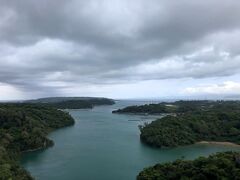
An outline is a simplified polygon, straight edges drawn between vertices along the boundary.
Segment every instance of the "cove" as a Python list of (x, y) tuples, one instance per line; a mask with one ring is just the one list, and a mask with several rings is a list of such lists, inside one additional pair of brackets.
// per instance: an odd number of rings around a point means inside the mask
[(68, 110), (75, 120), (75, 125), (52, 132), (49, 136), (55, 143), (54, 147), (39, 151), (26, 153), (22, 156), (21, 161), (22, 166), (28, 170), (34, 178), (41, 180), (73, 180), (77, 179), (82, 180), (106, 180), (110, 179), (119, 180), (133, 180), (142, 169), (160, 162), (165, 162), (170, 161), (184, 157), (186, 159), (193, 159), (199, 156), (206, 156), (212, 153), (230, 150), (240, 151), (240, 147), (231, 146), (215, 145), (201, 144), (175, 148), (169, 149), (159, 149), (148, 147), (140, 142), (138, 125), (151, 121), (157, 118), (156, 116), (126, 115), (112, 114), (112, 110), (135, 104), (144, 104), (150, 102), (132, 101), (118, 101), (114, 106), (99, 106), (89, 110)]

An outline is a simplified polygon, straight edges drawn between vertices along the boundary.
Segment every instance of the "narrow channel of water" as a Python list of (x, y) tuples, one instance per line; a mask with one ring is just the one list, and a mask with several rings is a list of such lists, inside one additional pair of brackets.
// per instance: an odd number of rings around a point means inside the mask
[(21, 164), (37, 179), (42, 180), (106, 180), (133, 180), (136, 176), (143, 168), (159, 162), (165, 162), (170, 161), (184, 157), (187, 159), (192, 159), (201, 156), (206, 156), (212, 153), (217, 152), (231, 150), (240, 150), (240, 148), (236, 147), (215, 145), (195, 145), (170, 149), (157, 149), (149, 147), (141, 143), (139, 139), (139, 134), (138, 125), (157, 118), (153, 116), (126, 115), (112, 114), (112, 110), (134, 104), (143, 104), (146, 102), (126, 101), (120, 101), (112, 106), (100, 106), (90, 110), (71, 110), (69, 111), (74, 118), (76, 122), (74, 126), (60, 129), (50, 134), (49, 138), (53, 139), (55, 143), (53, 147), (48, 149), (24, 154), (21, 160)]

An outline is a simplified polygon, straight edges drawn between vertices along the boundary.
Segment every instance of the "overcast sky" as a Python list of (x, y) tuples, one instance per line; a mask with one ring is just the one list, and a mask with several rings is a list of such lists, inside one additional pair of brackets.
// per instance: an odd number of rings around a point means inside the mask
[(54, 96), (102, 96), (114, 98), (168, 98), (226, 96), (240, 96), (240, 1), (236, 0), (221, 1), (217, 0), (180, 0), (174, 1), (164, 0), (51, 0), (0, 0), (0, 100), (23, 99)]

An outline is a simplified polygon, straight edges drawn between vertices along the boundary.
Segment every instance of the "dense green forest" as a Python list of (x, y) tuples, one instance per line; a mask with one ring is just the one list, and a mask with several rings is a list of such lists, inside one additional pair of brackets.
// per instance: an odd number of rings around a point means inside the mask
[(43, 105), (29, 104), (24, 104), (0, 104), (0, 179), (8, 179), (19, 180), (32, 179), (32, 177), (23, 169), (19, 166), (18, 159), (20, 153), (26, 151), (39, 149), (48, 147), (53, 145), (53, 141), (47, 138), (46, 135), (51, 131), (55, 129), (75, 124), (73, 118), (67, 113), (56, 109), (51, 107), (44, 107)]
[(203, 157), (198, 158), (192, 161), (182, 160), (177, 160), (171, 163), (158, 164), (152, 167), (147, 168), (140, 172), (138, 176), (137, 175), (137, 180), (159, 180), (163, 179), (174, 180), (178, 179), (187, 180), (215, 180), (235, 180), (240, 179), (240, 153), (234, 152), (226, 152), (224, 153), (219, 153), (212, 155), (207, 158)]
[(114, 112), (127, 113), (147, 113), (151, 114), (160, 113), (170, 113), (172, 114), (162, 118), (139, 127), (141, 132), (140, 137), (141, 141), (149, 145), (159, 147), (173, 147), (181, 145), (187, 145), (195, 143), (201, 141), (227, 141), (236, 143), (240, 144), (240, 101), (179, 101), (171, 103), (163, 103), (146, 105), (138, 106), (131, 106)]
[(29, 100), (25, 102), (29, 103), (38, 104), (43, 104), (54, 107), (60, 109), (84, 109), (93, 108), (94, 106), (103, 105), (111, 105), (115, 104), (115, 101), (111, 99), (105, 98), (100, 98), (82, 97), (53, 97), (51, 98), (44, 98), (33, 100)]
[(170, 102), (163, 102), (156, 104), (148, 104), (137, 106), (129, 106), (122, 109), (119, 109), (112, 112), (115, 113), (131, 113), (136, 114), (140, 113), (149, 114), (173, 113), (183, 113), (197, 111), (203, 111), (211, 109), (214, 110), (219, 111), (228, 109), (232, 108), (240, 110), (240, 101), (211, 101), (207, 100), (197, 101), (184, 101), (180, 100), (182, 101)]
[(140, 127), (141, 132), (140, 137), (143, 142), (152, 146), (161, 147), (173, 147), (175, 146), (192, 144), (201, 141), (227, 141), (236, 143), (240, 144), (240, 112), (235, 111), (228, 112), (202, 111), (197, 112), (190, 112), (183, 114), (175, 116), (167, 116), (152, 122), (152, 123)]
[(65, 101), (52, 103), (48, 103), (45, 105), (49, 105), (59, 109), (90, 109), (94, 107), (94, 105), (90, 102), (82, 100), (69, 100)]

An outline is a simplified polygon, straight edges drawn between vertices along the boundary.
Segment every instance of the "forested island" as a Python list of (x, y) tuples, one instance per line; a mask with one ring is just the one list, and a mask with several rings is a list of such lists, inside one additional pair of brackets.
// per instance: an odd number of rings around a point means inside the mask
[(0, 179), (11, 179), (24, 180), (33, 179), (28, 172), (21, 168), (18, 162), (18, 158), (22, 152), (30, 151), (45, 148), (53, 145), (53, 141), (47, 138), (47, 134), (55, 129), (67, 126), (73, 125), (74, 121), (72, 117), (67, 113), (56, 109), (52, 107), (36, 104), (15, 103), (11, 104), (0, 104)]
[(171, 103), (163, 103), (146, 105), (138, 106), (132, 106), (112, 112), (115, 113), (145, 113), (149, 114), (164, 113), (169, 113), (172, 114), (167, 116), (150, 123), (139, 127), (141, 132), (140, 137), (141, 141), (149, 145), (157, 147), (173, 147), (177, 146), (193, 144), (197, 142), (204, 141), (225, 141), (240, 144), (240, 101), (179, 101)]
[(181, 179), (205, 180), (210, 179), (239, 179), (240, 175), (240, 153), (234, 152), (227, 152), (223, 153), (219, 153), (212, 155), (207, 158), (203, 157), (200, 157), (195, 160), (191, 161), (183, 160), (177, 160), (171, 163), (157, 164), (155, 166), (144, 169), (137, 177), (137, 180), (149, 180), (166, 179), (170, 180)]
[(41, 104), (54, 107), (60, 109), (90, 109), (94, 107), (94, 106), (105, 105), (111, 105), (115, 104), (115, 101), (112, 99), (105, 98), (87, 97), (51, 97), (49, 98), (42, 98), (34, 100), (31, 100), (25, 101), (26, 103)]

